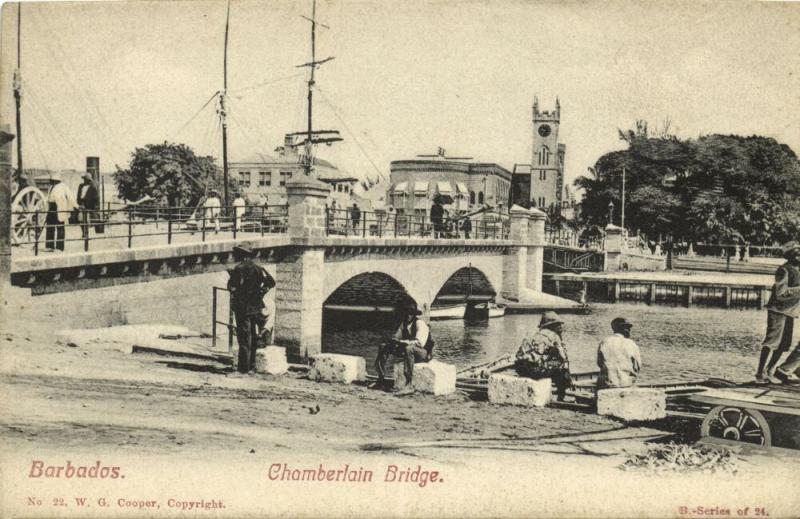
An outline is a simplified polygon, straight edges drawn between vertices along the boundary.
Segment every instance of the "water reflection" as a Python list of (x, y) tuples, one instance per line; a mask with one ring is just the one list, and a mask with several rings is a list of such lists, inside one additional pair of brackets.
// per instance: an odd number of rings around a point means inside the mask
[[(610, 322), (614, 317), (623, 316), (633, 323), (632, 337), (641, 348), (644, 367), (642, 382), (663, 382), (704, 379), (714, 377), (743, 381), (753, 379), (757, 355), (765, 328), (766, 312), (753, 310), (731, 310), (707, 308), (688, 308), (627, 304), (596, 304), (591, 315), (562, 315), (565, 325), (564, 336), (574, 371), (596, 371), (596, 348), (603, 336), (611, 333)], [(463, 367), (491, 360), (505, 353), (515, 351), (523, 337), (539, 323), (540, 315), (510, 315), (503, 318), (480, 322), (450, 321), (433, 321), (431, 327), (436, 343), (436, 356), (441, 360)], [(354, 320), (338, 318), (332, 321), (327, 315), (323, 333), (323, 351), (365, 356), (371, 373), (379, 343), (392, 334), (392, 323), (384, 321), (380, 324), (363, 314)], [(369, 329), (365, 329), (364, 323), (374, 323)]]

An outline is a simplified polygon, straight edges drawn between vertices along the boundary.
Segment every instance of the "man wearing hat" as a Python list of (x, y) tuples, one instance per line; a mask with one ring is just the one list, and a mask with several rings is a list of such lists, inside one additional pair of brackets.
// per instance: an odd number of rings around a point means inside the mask
[(634, 341), (630, 339), (630, 332), (632, 325), (625, 318), (619, 317), (612, 320), (611, 325), (613, 335), (605, 338), (599, 345), (597, 356), (597, 362), (600, 369), (597, 386), (599, 389), (606, 388), (621, 388), (633, 386), (636, 382), (641, 366), (641, 360), (639, 348)]
[(220, 229), (220, 223), (219, 219), (221, 210), (221, 202), (219, 198), (219, 192), (215, 189), (211, 189), (207, 198), (204, 204), (205, 212), (205, 218), (203, 227), (212, 222), (214, 223), (215, 233), (218, 233)]
[(537, 331), (524, 338), (517, 352), (514, 368), (520, 376), (536, 379), (549, 377), (556, 387), (557, 401), (565, 401), (566, 390), (573, 386), (569, 370), (569, 364), (567, 352), (562, 340), (563, 322), (555, 312), (547, 311), (542, 316)]
[(47, 198), (48, 206), (46, 217), (46, 250), (50, 251), (57, 250), (64, 251), (65, 229), (65, 224), (68, 220), (72, 211), (78, 206), (74, 195), (70, 189), (62, 180), (61, 174), (57, 172), (51, 175), (51, 187), (48, 192)]
[(381, 345), (375, 363), (375, 367), (378, 374), (378, 380), (372, 387), (382, 389), (387, 389), (386, 374), (386, 362), (391, 354), (403, 358), (405, 380), (409, 389), (413, 378), (414, 364), (420, 362), (429, 362), (433, 357), (434, 343), (428, 325), (420, 318), (421, 312), (414, 301), (407, 301), (398, 307), (398, 313), (402, 314), (403, 320), (391, 340)]
[(80, 219), (82, 234), (84, 238), (88, 236), (89, 231), (89, 227), (96, 218), (96, 213), (99, 208), (99, 198), (97, 189), (94, 185), (91, 173), (87, 172), (82, 175), (83, 181), (78, 189), (77, 200), (78, 206), (81, 212)]
[(260, 321), (261, 312), (264, 307), (263, 296), (268, 290), (274, 286), (274, 282), (261, 267), (253, 262), (254, 253), (247, 245), (237, 245), (233, 250), (235, 257), (241, 262), (230, 270), (227, 287), (231, 295), (231, 306), (233, 310), (236, 324), (236, 334), (239, 347), (237, 368), (239, 373), (246, 374), (255, 369), (255, 356), (258, 340), (258, 325)]
[(783, 352), (789, 351), (792, 347), (794, 322), (800, 315), (800, 242), (790, 241), (782, 246), (783, 257), (788, 261), (776, 270), (771, 296), (767, 305), (768, 315), (766, 336), (763, 342), (756, 377), (756, 383), (790, 383), (800, 381), (795, 372), (800, 366), (800, 349), (796, 346), (783, 365), (774, 370)]

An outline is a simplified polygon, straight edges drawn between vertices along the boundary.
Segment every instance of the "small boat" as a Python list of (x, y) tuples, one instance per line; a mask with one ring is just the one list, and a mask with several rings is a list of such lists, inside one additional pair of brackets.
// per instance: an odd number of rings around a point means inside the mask
[(504, 317), (506, 308), (505, 305), (500, 305), (492, 302), (488, 302), (482, 304), (476, 305), (476, 310), (486, 314), (488, 318)]
[(430, 320), (464, 319), (466, 309), (466, 304), (462, 303), (461, 304), (449, 305), (443, 305), (431, 306), (429, 313)]

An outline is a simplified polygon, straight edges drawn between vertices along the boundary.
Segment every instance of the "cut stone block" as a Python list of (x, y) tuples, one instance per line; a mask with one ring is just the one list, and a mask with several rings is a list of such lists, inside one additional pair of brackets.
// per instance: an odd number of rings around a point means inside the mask
[[(455, 392), (457, 371), (455, 365), (448, 364), (434, 360), (427, 362), (415, 364), (412, 380), (412, 387), (417, 391), (437, 395), (446, 395)], [(404, 363), (395, 363), (393, 370), (396, 388), (403, 388), (407, 383), (404, 372)]]
[(629, 387), (631, 388), (620, 388), (600, 389), (597, 393), (597, 411), (599, 415), (613, 416), (628, 421), (656, 420), (666, 417), (666, 395), (664, 391), (658, 389)]
[(490, 403), (534, 407), (544, 407), (551, 401), (551, 378), (544, 378), (536, 380), (525, 377), (510, 375), (494, 374), (489, 377), (488, 386), (488, 398)]
[(316, 381), (346, 383), (351, 383), (355, 381), (362, 381), (366, 380), (366, 362), (363, 357), (337, 354), (318, 354), (313, 357), (313, 365), (309, 373), (309, 378)]
[(274, 375), (280, 375), (288, 372), (288, 364), (286, 356), (285, 348), (274, 346), (269, 346), (256, 350), (256, 364), (255, 368), (257, 373), (264, 373)]

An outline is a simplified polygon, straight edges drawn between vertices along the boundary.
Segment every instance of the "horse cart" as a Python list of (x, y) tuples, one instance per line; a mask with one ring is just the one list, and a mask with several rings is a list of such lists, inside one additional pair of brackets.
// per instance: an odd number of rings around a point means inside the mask
[(31, 181), (23, 177), (13, 178), (11, 189), (12, 197), (11, 209), (12, 213), (11, 224), (11, 236), (12, 244), (17, 244), (35, 241), (36, 237), (44, 226), (47, 209), (47, 198), (46, 194), (50, 185), (50, 176), (38, 176)]

